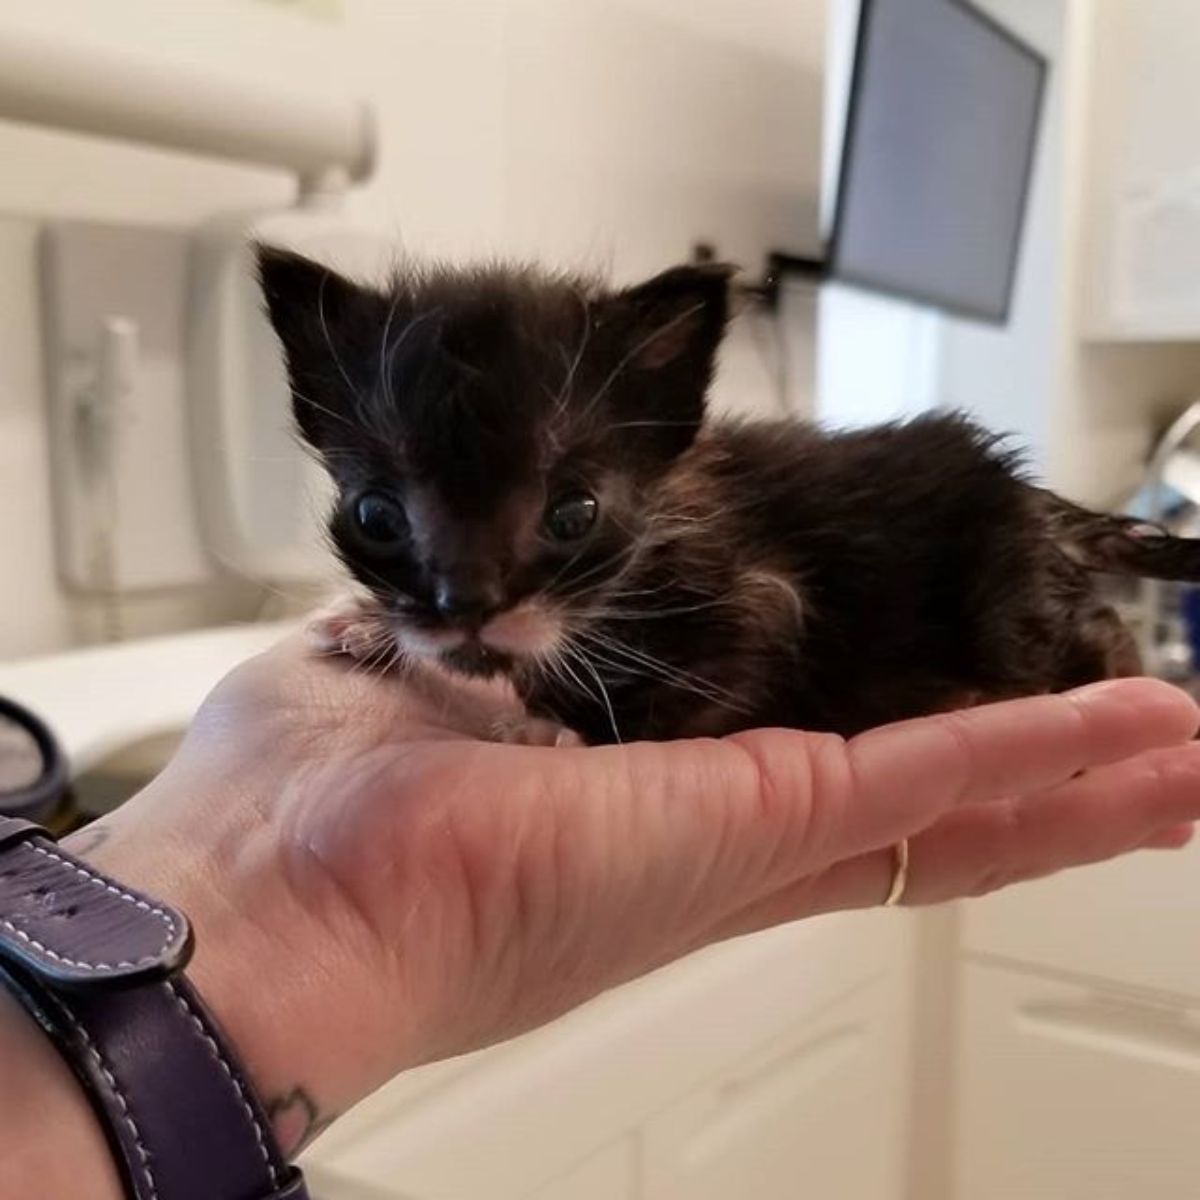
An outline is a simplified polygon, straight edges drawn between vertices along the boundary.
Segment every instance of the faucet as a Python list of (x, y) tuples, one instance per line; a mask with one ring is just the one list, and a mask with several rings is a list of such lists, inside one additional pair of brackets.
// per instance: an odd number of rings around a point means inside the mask
[[(1194, 674), (1190, 644), (1180, 618), (1169, 619), (1165, 602), (1168, 588), (1178, 589), (1179, 584), (1167, 584), (1159, 580), (1143, 579), (1140, 590), (1141, 617), (1137, 634), (1142, 660), (1147, 673), (1178, 680)], [(1166, 522), (1163, 487), (1170, 462), (1200, 427), (1200, 400), (1193, 402), (1172, 422), (1151, 452), (1144, 483), (1144, 491), (1149, 495), (1150, 519), (1160, 525)], [(1200, 507), (1200, 495), (1188, 499)]]

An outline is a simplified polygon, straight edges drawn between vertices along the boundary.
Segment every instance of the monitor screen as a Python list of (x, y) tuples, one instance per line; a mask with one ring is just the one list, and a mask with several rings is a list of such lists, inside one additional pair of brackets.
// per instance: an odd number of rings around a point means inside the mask
[(1039, 120), (1046, 67), (1043, 58), (963, 0), (863, 0), (828, 268), (829, 277), (989, 321), (1004, 322), (1009, 311)]

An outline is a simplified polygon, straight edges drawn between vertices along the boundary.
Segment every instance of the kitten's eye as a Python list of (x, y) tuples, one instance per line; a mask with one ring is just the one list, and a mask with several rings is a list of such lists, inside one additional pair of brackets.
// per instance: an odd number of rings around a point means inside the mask
[(594, 524), (598, 513), (598, 502), (591, 494), (580, 491), (567, 494), (558, 498), (547, 508), (544, 520), (544, 527), (547, 533), (556, 540), (566, 542), (577, 541), (588, 533)]
[(393, 549), (408, 539), (408, 522), (403, 508), (398, 501), (382, 493), (368, 492), (358, 498), (353, 507), (353, 522), (359, 537), (370, 547), (384, 551)]

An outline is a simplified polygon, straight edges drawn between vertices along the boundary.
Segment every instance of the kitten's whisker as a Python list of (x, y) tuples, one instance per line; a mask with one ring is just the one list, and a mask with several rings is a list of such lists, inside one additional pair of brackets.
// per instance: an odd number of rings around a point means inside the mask
[(388, 343), (392, 324), (403, 293), (398, 286), (395, 290), (384, 326), (379, 349), (378, 366), (379, 382), (385, 399), (394, 407), (395, 403), (391, 383), (391, 373), (389, 367)]
[(394, 405), (395, 401), (391, 388), (391, 380), (395, 358), (398, 351), (415, 328), (427, 320), (440, 315), (443, 307), (439, 306), (416, 316), (410, 320), (392, 346), (387, 350), (386, 375), (389, 384), (387, 395), (390, 402)]
[(673, 666), (645, 652), (594, 631), (579, 631), (576, 636), (579, 640), (588, 641), (619, 658), (643, 668), (645, 673), (653, 675), (683, 690), (695, 693), (731, 709), (745, 711), (745, 707), (734, 694), (703, 677)]
[(394, 415), (396, 404), (392, 384), (393, 364), (396, 353), (414, 327), (441, 311), (440, 307), (430, 310), (411, 319), (396, 340), (389, 346), (390, 329), (398, 306), (405, 294), (397, 288), (394, 294), (385, 324), (379, 350), (377, 373), (379, 377), (378, 387), (387, 403), (386, 411), (380, 410), (378, 405), (370, 406), (368, 395), (358, 394), (356, 409), (360, 423), (385, 444), (394, 440), (387, 424), (388, 418)]
[(680, 593), (681, 599), (691, 595), (703, 596), (707, 597), (709, 593), (699, 593), (695, 591), (685, 582), (675, 579), (667, 579), (657, 586), (653, 587), (633, 588), (618, 588), (605, 594), (604, 599), (605, 603), (631, 598), (653, 596), (674, 589)]
[[(639, 610), (628, 608), (616, 608), (603, 606), (589, 610), (589, 616), (606, 620), (637, 621), (657, 619), (678, 616), (730, 606), (733, 602), (731, 598), (720, 597), (695, 604), (656, 609)], [(635, 597), (639, 593), (632, 593)], [(625, 597), (613, 597), (619, 599)]]
[(341, 422), (357, 432), (360, 427), (355, 421), (343, 414), (339, 413), (316, 401), (293, 387), (292, 392), (294, 397), (315, 410), (337, 421)]
[[(621, 569), (622, 573), (631, 566), (640, 547), (636, 542), (623, 547), (608, 558), (597, 564), (591, 566), (579, 576), (568, 578), (562, 582), (564, 588), (578, 589), (586, 582), (604, 571), (623, 558), (630, 559)], [(564, 572), (560, 571), (550, 583), (557, 583)], [(572, 562), (577, 561), (582, 551), (573, 558)]]
[(555, 661), (559, 653), (557, 649), (540, 655), (528, 663), (527, 667), (532, 670), (535, 678), (547, 683), (569, 687), (565, 678), (556, 668)]
[(598, 661), (604, 662), (626, 676), (644, 676), (651, 675), (669, 682), (678, 682), (670, 678), (654, 665), (629, 656), (626, 648), (583, 631), (578, 631), (576, 636), (579, 641), (586, 641), (589, 645), (590, 651)]
[(399, 660), (399, 655), (402, 649), (398, 638), (393, 634), (386, 639), (384, 646), (384, 651), (377, 664), (377, 674), (379, 678), (383, 678), (393, 670)]
[(555, 401), (555, 416), (561, 416), (565, 410), (576, 375), (590, 338), (591, 326), (590, 304), (586, 296), (577, 291), (576, 295), (583, 310), (583, 327), (574, 358), (567, 371), (564, 382)]
[(406, 658), (406, 653), (398, 637), (393, 636), (393, 643), (394, 649), (392, 657), (387, 668), (389, 672), (400, 669), (404, 663)]
[(657, 512), (649, 515), (646, 521), (648, 527), (653, 528), (657, 525), (691, 525), (712, 524), (711, 516), (698, 514), (693, 516), (684, 513), (670, 512)]
[(632, 528), (615, 514), (609, 515), (612, 522), (642, 548), (665, 545), (675, 540), (681, 535), (686, 536), (691, 530), (680, 526), (711, 527), (712, 523), (711, 517), (689, 517), (659, 514), (652, 512), (642, 519), (640, 527)]
[(374, 570), (368, 567), (360, 561), (354, 562), (354, 570), (365, 574), (375, 581), (384, 589), (387, 594), (394, 596), (397, 590), (393, 584)]
[(692, 682), (688, 679), (680, 678), (671, 673), (662, 671), (649, 664), (608, 659), (602, 652), (592, 649), (591, 654), (600, 662), (627, 675), (639, 675), (685, 693), (695, 695), (711, 703), (732, 711), (743, 712), (748, 711), (742, 703), (731, 698), (722, 690), (715, 687)]
[(373, 669), (377, 656), (387, 648), (387, 639), (383, 631), (377, 629), (371, 631), (365, 643), (358, 649), (362, 652), (354, 654), (351, 666), (351, 673), (358, 673), (369, 680), (373, 675)]
[(598, 704), (600, 700), (591, 689), (580, 680), (577, 674), (568, 675), (564, 658), (563, 648), (559, 647), (546, 661), (546, 666), (552, 677), (561, 686), (569, 691), (580, 689), (585, 696)]
[(690, 427), (697, 425), (695, 421), (679, 420), (633, 420), (624, 422), (614, 423), (606, 426), (606, 431), (610, 432), (630, 428), (667, 428)]
[(369, 680), (374, 677), (374, 665), (376, 657), (381, 651), (382, 647), (370, 649), (367, 653), (355, 658), (354, 669), (363, 679)]
[(599, 689), (612, 731), (617, 744), (622, 744), (623, 740), (617, 723), (613, 706), (607, 689), (598, 671), (579, 645), (568, 645), (565, 652), (590, 673)]
[(642, 678), (649, 677), (649, 673), (640, 665), (608, 657), (606, 653), (591, 646), (589, 652), (595, 660), (610, 669), (610, 682), (615, 685), (623, 685), (636, 678)]
[(656, 595), (672, 588), (678, 588), (682, 589), (682, 585), (673, 580), (668, 580), (655, 587), (620, 589), (606, 593), (605, 601), (618, 600), (631, 597), (642, 597)]
[(326, 270), (322, 277), (321, 283), (318, 290), (318, 311), (319, 321), (326, 344), (337, 368), (353, 397), (359, 398), (359, 394), (345, 369), (333, 343), (329, 329), (325, 309), (325, 292), (332, 273)]
[(707, 679), (666, 662), (646, 652), (619, 641), (594, 632), (588, 632), (580, 635), (585, 638), (589, 638), (610, 651), (642, 665), (661, 674), (664, 678), (668, 676), (681, 682), (703, 688), (707, 691), (732, 698), (733, 694), (726, 691)]
[(562, 654), (556, 661), (556, 669), (560, 672), (560, 676), (566, 684), (566, 676), (581, 693), (598, 704), (602, 703), (601, 699), (579, 676), (566, 659), (571, 656), (569, 647), (564, 645)]
[(543, 588), (542, 590), (547, 591), (551, 589), (561, 578), (565, 572), (576, 563), (585, 552), (587, 547), (585, 545), (579, 549), (568, 559)]

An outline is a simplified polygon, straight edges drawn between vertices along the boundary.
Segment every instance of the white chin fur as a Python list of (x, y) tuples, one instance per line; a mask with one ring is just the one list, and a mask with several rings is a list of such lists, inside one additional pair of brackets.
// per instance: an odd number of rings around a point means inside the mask
[[(487, 648), (517, 658), (531, 658), (550, 653), (563, 637), (561, 619), (535, 604), (526, 604), (502, 613), (490, 621), (480, 630), (479, 639)], [(462, 631), (414, 629), (396, 622), (393, 627), (396, 639), (402, 649), (416, 657), (433, 660), (465, 644), (468, 639)]]
[(517, 658), (531, 658), (547, 654), (557, 646), (562, 636), (562, 620), (537, 604), (531, 603), (518, 606), (495, 617), (481, 629), (480, 638), (485, 646)]
[(397, 641), (406, 652), (423, 659), (436, 659), (441, 655), (462, 645), (466, 639), (465, 634), (458, 631), (424, 630), (416, 630), (397, 625), (394, 630)]

